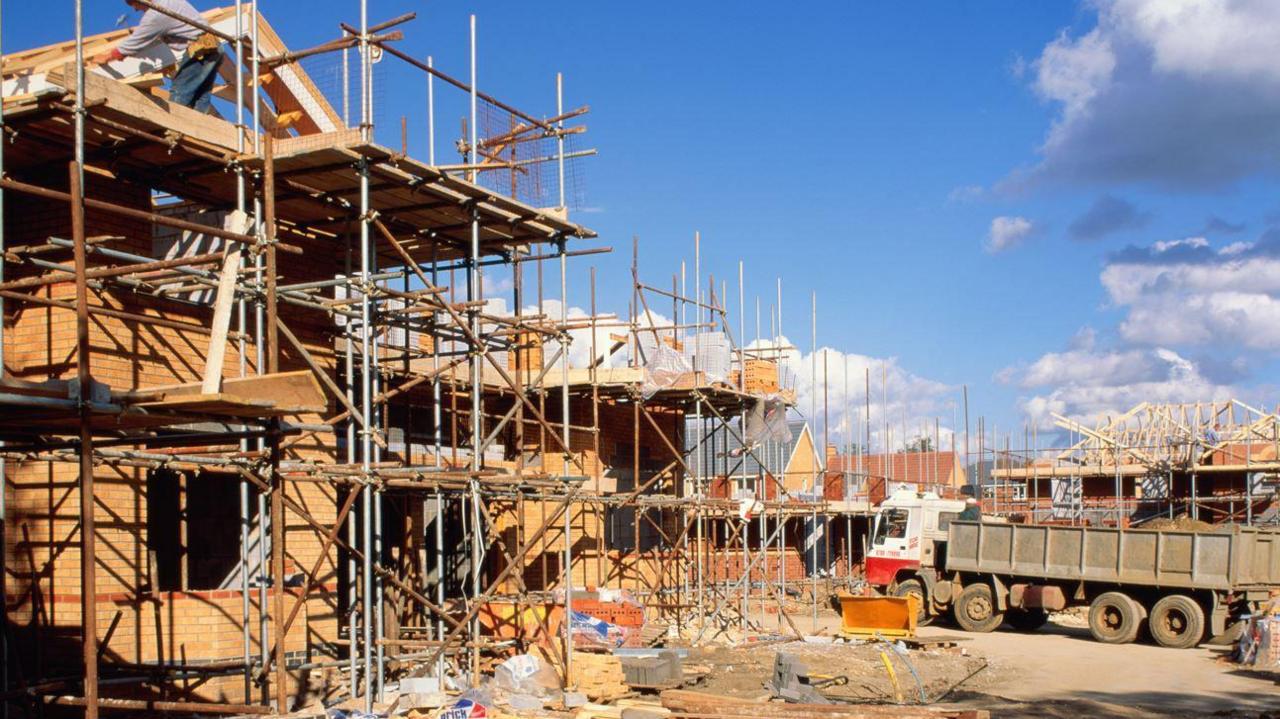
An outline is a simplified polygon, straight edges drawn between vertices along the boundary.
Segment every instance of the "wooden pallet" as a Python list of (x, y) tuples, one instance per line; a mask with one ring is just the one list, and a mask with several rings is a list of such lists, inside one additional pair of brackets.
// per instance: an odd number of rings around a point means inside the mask
[(971, 638), (951, 635), (945, 635), (934, 637), (913, 637), (900, 639), (900, 641), (909, 648), (918, 650), (954, 648), (961, 642), (970, 641)]

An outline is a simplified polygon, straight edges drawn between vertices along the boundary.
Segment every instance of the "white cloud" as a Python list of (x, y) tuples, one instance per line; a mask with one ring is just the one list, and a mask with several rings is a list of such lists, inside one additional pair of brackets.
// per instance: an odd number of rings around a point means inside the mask
[(1115, 384), (1139, 381), (1151, 373), (1151, 363), (1145, 352), (1138, 350), (1099, 352), (1092, 349), (1083, 349), (1043, 355), (1022, 372), (1019, 383), (1024, 389), (1068, 382), (1098, 382), (1108, 384)]
[(1157, 254), (1163, 254), (1179, 248), (1201, 248), (1210, 246), (1207, 239), (1203, 237), (1192, 237), (1184, 239), (1167, 241), (1156, 241), (1151, 246), (1152, 251)]
[(1100, 280), (1112, 304), (1127, 311), (1118, 329), (1122, 338), (1134, 344), (1188, 346), (1196, 345), (1235, 346), (1265, 350), (1280, 349), (1280, 260), (1267, 244), (1237, 242), (1216, 250), (1203, 237), (1159, 242), (1147, 248), (1131, 248), (1112, 258), (1101, 273)]
[(1154, 67), (1161, 72), (1240, 79), (1280, 80), (1280, 69), (1272, 59), (1280, 43), (1280, 6), (1270, 0), (1118, 0), (1108, 12), (1116, 24), (1144, 42), (1152, 50)]
[(1254, 243), (1242, 241), (1238, 241), (1225, 246), (1219, 250), (1219, 255), (1228, 256), (1238, 255), (1254, 247)]
[[(567, 353), (570, 368), (585, 368), (590, 366), (595, 358), (604, 357), (601, 366), (608, 367), (625, 366), (628, 360), (627, 348), (623, 348), (612, 354), (608, 353), (614, 343), (609, 334), (623, 334), (618, 327), (609, 327), (617, 322), (602, 321), (596, 324), (593, 356), (592, 328), (588, 326), (579, 327), (569, 330), (570, 341)], [(561, 316), (561, 301), (549, 299), (542, 301), (541, 310), (536, 304), (523, 308), (524, 315), (544, 314), (551, 323), (559, 323)], [(589, 325), (590, 312), (582, 308), (570, 305), (566, 312), (568, 323), (572, 325)], [(558, 349), (558, 343), (551, 339), (544, 348), (544, 361), (549, 361)], [(656, 325), (671, 324), (664, 320), (655, 320)]]
[(1121, 335), (1128, 341), (1147, 344), (1164, 343), (1187, 345), (1205, 345), (1227, 342), (1253, 349), (1272, 350), (1280, 348), (1280, 299), (1266, 293), (1249, 293), (1224, 290), (1200, 293), (1166, 292), (1144, 297), (1133, 304), (1127, 316), (1120, 326)]
[(1280, 64), (1273, 61), (1280, 53), (1280, 3), (1269, 0), (1116, 0), (1096, 3), (1097, 25), (1077, 37), (1065, 32), (1045, 46), (1035, 64), (1034, 92), (1059, 108), (1039, 150), (1040, 158), (1034, 166), (1014, 172), (999, 188), (1017, 190), (1044, 183), (1137, 182), (1182, 189), (1223, 187), (1250, 175), (1275, 172), (1280, 154)]
[(1237, 394), (1236, 388), (1209, 379), (1198, 364), (1165, 347), (1148, 350), (1074, 350), (1064, 353), (1049, 353), (1041, 357), (1019, 376), (1023, 387), (1039, 387), (1041, 392), (1020, 399), (1021, 408), (1033, 422), (1044, 428), (1052, 424), (1051, 414), (1058, 414), (1089, 423), (1101, 415), (1121, 413), (1142, 402), (1157, 403), (1221, 400)]
[(994, 254), (1006, 251), (1019, 245), (1034, 233), (1035, 227), (1031, 221), (1021, 216), (998, 216), (992, 220), (984, 247), (987, 252)]
[[(783, 353), (783, 375), (789, 378), (789, 386), (797, 391), (796, 413), (805, 418), (811, 418), (821, 443), (824, 406), (830, 423), (829, 441), (839, 447), (849, 436), (849, 441), (865, 444), (867, 433), (866, 411), (870, 410), (871, 450), (881, 452), (886, 445), (896, 449), (921, 436), (934, 437), (934, 421), (938, 419), (941, 448), (950, 448), (953, 413), (956, 409), (957, 388), (916, 374), (901, 366), (896, 358), (880, 358), (827, 348), (805, 353), (793, 347)], [(784, 336), (776, 342), (765, 340), (749, 344), (751, 348), (789, 347), (789, 341)]]
[(1077, 39), (1072, 39), (1064, 32), (1046, 46), (1036, 64), (1035, 90), (1044, 98), (1064, 104), (1065, 119), (1087, 112), (1089, 103), (1109, 84), (1116, 65), (1116, 58), (1107, 35), (1099, 28)]

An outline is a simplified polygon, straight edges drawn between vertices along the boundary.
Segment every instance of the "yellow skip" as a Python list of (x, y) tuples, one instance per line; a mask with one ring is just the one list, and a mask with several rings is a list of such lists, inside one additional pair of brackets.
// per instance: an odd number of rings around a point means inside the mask
[(863, 638), (880, 637), (893, 638), (912, 637), (916, 634), (918, 611), (917, 599), (913, 596), (905, 597), (882, 596), (866, 597), (841, 593), (839, 597), (842, 618), (841, 633), (847, 637)]

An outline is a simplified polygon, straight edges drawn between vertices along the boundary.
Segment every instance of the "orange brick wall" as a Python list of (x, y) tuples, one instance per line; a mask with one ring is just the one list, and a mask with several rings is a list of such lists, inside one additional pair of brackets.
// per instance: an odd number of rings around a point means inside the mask
[[(102, 662), (184, 662), (193, 664), (242, 658), (241, 592), (151, 592), (147, 544), (146, 470), (103, 465), (95, 468), (97, 541), (97, 626), (100, 639), (109, 636)], [(77, 464), (28, 462), (4, 467), (9, 510), (6, 519), (5, 559), (9, 574), (6, 591), (19, 654), (28, 678), (78, 672), (81, 617), (78, 468)], [(90, 315), (91, 370), (95, 379), (119, 390), (196, 381), (203, 375), (209, 334)], [(74, 377), (76, 364), (74, 311), (5, 302), (5, 372), (30, 381)], [(337, 552), (331, 548), (313, 590), (288, 635), (285, 649), (292, 656), (321, 661), (334, 652), (339, 630), (336, 612)], [(49, 236), (71, 238), (66, 204), (62, 203), (23, 196), (6, 215), (7, 241), (12, 245), (43, 242)], [(91, 290), (89, 303), (208, 327), (213, 310), (128, 294)], [(103, 245), (150, 257), (151, 224), (91, 210), (87, 214), (87, 236), (121, 236)], [(317, 359), (332, 372), (334, 365), (330, 321), (323, 314), (281, 310), (290, 326)], [(321, 538), (300, 519), (287, 512), (286, 572), (309, 572), (320, 556)], [(290, 482), (287, 494), (325, 525), (334, 522), (337, 506), (334, 489), (325, 484)], [(88, 174), (88, 196), (141, 208), (150, 206), (147, 190)], [(336, 253), (310, 245), (307, 261), (281, 262), (285, 282), (331, 276)], [(236, 676), (200, 684), (193, 697), (245, 702), (242, 678)], [(328, 435), (297, 443), (285, 458), (333, 458), (334, 437)], [(25, 292), (58, 299), (73, 300), (73, 284), (64, 282)], [(301, 360), (288, 345), (281, 348), (281, 371), (306, 368)], [(250, 622), (254, 653), (258, 653), (258, 593), (252, 588)], [(234, 343), (229, 345), (223, 368), (224, 377), (239, 375), (239, 360)], [(49, 187), (66, 188), (65, 177), (22, 178)], [(7, 279), (31, 275), (30, 265), (10, 266)], [(70, 262), (70, 251), (56, 251), (43, 256), (53, 262)], [(90, 254), (90, 266), (119, 263)], [(314, 423), (321, 418), (307, 415), (296, 420)], [(292, 595), (286, 598), (286, 612), (295, 603)], [(114, 689), (110, 694), (118, 697), (128, 690)]]

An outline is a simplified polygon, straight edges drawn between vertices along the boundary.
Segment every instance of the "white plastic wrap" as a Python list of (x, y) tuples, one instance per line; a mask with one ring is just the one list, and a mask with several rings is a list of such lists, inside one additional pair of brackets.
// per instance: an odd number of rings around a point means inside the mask
[(789, 443), (792, 439), (792, 434), (786, 418), (786, 404), (780, 397), (770, 396), (754, 402), (747, 414), (744, 439), (749, 447), (755, 447), (765, 442)]
[(682, 375), (686, 375), (692, 372), (690, 365), (680, 353), (664, 344), (659, 344), (646, 358), (644, 380), (641, 387), (642, 395), (646, 400), (650, 398), (659, 391), (674, 386), (680, 379)]

